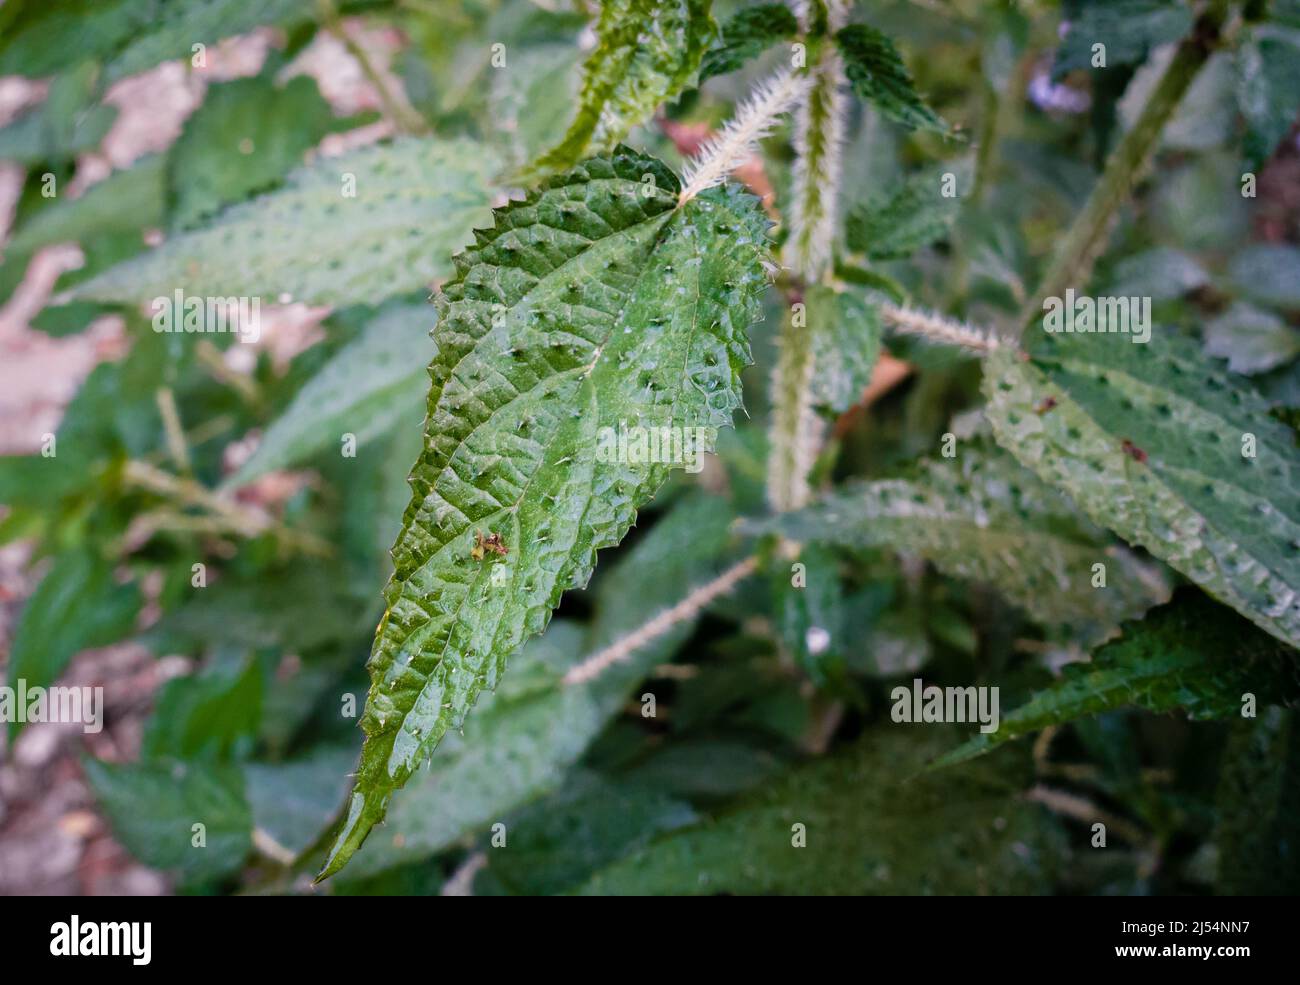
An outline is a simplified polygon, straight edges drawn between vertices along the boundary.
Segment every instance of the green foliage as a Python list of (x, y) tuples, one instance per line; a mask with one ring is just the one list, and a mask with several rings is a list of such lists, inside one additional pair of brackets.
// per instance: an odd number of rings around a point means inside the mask
[(1285, 137), (1300, 110), (1300, 24), (1290, 26), (1268, 25), (1255, 27), (1249, 40), (1237, 52), (1237, 91), (1239, 108), (1247, 123), (1244, 147), (1247, 164), (1253, 168), (1260, 168)]
[(97, 146), (109, 129), (118, 113), (113, 107), (94, 103), (98, 67), (92, 62), (87, 62), (55, 78), (44, 103), (24, 114), (0, 130), (0, 159), (9, 159), (25, 164), (34, 164), (44, 161), (67, 159)]
[(1295, 844), (1295, 833), (1300, 822), (1300, 739), (1295, 724), (1295, 713), (1278, 708), (1265, 709), (1258, 721), (1243, 720), (1235, 724), (1224, 752), (1224, 765), (1216, 798), (1219, 817), (1214, 840), (1218, 853), (1218, 891), (1232, 895), (1293, 895), (1300, 886), (1300, 857)]
[(1027, 361), (1007, 348), (989, 358), (984, 387), (996, 440), (1045, 480), (1062, 489), (1095, 522), (1146, 549), (1283, 641), (1300, 643), (1300, 555), (1294, 546), (1300, 536), (1300, 514), (1293, 432), (1267, 416), (1267, 403), (1201, 356), (1194, 346), (1155, 326), (1149, 344), (1134, 344), (1129, 336), (1110, 334), (1051, 334), (1033, 329)]
[(584, 77), (576, 116), (561, 142), (537, 161), (533, 170), (539, 173), (568, 167), (589, 154), (610, 149), (647, 118), (660, 103), (677, 95), (694, 76), (717, 30), (710, 13), (711, 0), (612, 0), (602, 4), (597, 29), (598, 42), (584, 64)]
[[(797, 771), (707, 823), (672, 832), (602, 870), (577, 890), (586, 894), (727, 893), (750, 894), (936, 894), (1036, 893), (1045, 889), (1063, 858), (1063, 841), (1053, 821), (1042, 808), (1017, 798), (1014, 784), (1004, 771), (973, 767), (954, 779), (931, 776), (906, 780), (936, 748), (935, 739), (897, 732), (874, 734), (843, 753)], [(799, 826), (806, 839), (806, 847), (792, 848)]]
[[(53, 684), (77, 651), (116, 642), (131, 630), (140, 607), (139, 590), (132, 584), (117, 584), (110, 564), (86, 550), (73, 550), (56, 557), (25, 607), (16, 628), (8, 662), (9, 686), (17, 688), (22, 680), (28, 690)], [(9, 718), (9, 735), (11, 740), (20, 732), (24, 718)]]
[(944, 175), (951, 172), (957, 192), (969, 184), (970, 166), (958, 164), (931, 169), (909, 176), (886, 197), (856, 206), (845, 219), (846, 244), (850, 251), (862, 253), (874, 261), (907, 257), (945, 237), (955, 221), (962, 204), (959, 195), (946, 196), (943, 192)]
[(112, 764), (87, 759), (84, 764), (86, 778), (112, 825), (114, 834), (133, 855), (155, 868), (178, 871), (185, 882), (200, 883), (227, 876), (238, 869), (251, 849), (252, 818), (245, 795), (243, 777), (238, 768), (227, 765), (186, 763), (178, 760), (133, 764)]
[(397, 424), (419, 421), (427, 384), (425, 367), (431, 348), (428, 336), (437, 319), (432, 308), (426, 305), (397, 305), (373, 317), (356, 340), (339, 350), (303, 387), (266, 433), (252, 457), (243, 465), (233, 482), (246, 483), (272, 470), (300, 465), (326, 448), (337, 445), (341, 435), (352, 434), (359, 448), (389, 433)]
[[(914, 477), (854, 483), (810, 508), (752, 525), (757, 532), (777, 532), (793, 540), (871, 547), (885, 547), (925, 558), (946, 574), (988, 582), (1042, 620), (1112, 625), (1160, 601), (1167, 591), (1160, 573), (1107, 541), (1102, 532), (1075, 517), (1070, 502), (1017, 466), (1005, 453), (977, 445), (956, 450), (956, 457), (923, 461)], [(1094, 587), (1095, 563), (1106, 566), (1106, 588)]]
[(1093, 67), (1094, 44), (1105, 45), (1105, 68), (1136, 64), (1142, 61), (1153, 47), (1178, 39), (1187, 33), (1192, 23), (1192, 9), (1180, 0), (1068, 0), (1063, 5), (1063, 19), (1069, 24), (1053, 65), (1053, 74), (1058, 77), (1068, 72)]
[(629, 662), (613, 665), (588, 681), (565, 682), (564, 673), (678, 599), (682, 586), (704, 581), (727, 544), (728, 511), (714, 499), (682, 501), (598, 584), (595, 617), (588, 629), (559, 620), (512, 657), (510, 672), (493, 694), (483, 696), (461, 735), (449, 735), (427, 767), (416, 774), (388, 814), (381, 832), (366, 843), (339, 878), (351, 880), (432, 855), (496, 820), (509, 811), (559, 787), (569, 769), (616, 712), (630, 689), (655, 663), (668, 659), (691, 627), (686, 623), (637, 652)]
[[(1066, 0), (1058, 23), (1010, 5), (874, 5), (856, 25), (852, 4), (724, 4), (693, 0), (545, 4), (511, 1), (11, 0), (0, 5), (0, 73), (27, 76), (38, 99), (0, 128), (10, 189), (0, 284), (6, 319), (49, 335), (31, 348), (98, 360), (65, 408), (17, 398), (0, 468), (0, 542), (31, 562), (5, 665), (9, 682), (57, 685), (77, 651), (124, 641), (165, 660), (158, 672), (114, 678), (93, 756), (140, 747), (136, 762), (85, 761), (84, 776), (119, 844), (183, 892), (296, 893), (1178, 893), (1294, 892), (1298, 587), (1299, 222), (1289, 184), (1300, 5)], [(894, 685), (920, 675), (933, 684), (999, 688), (1002, 726), (990, 735), (893, 721)], [(1152, 300), (1154, 339), (1040, 333), (1042, 298), (1067, 290)], [(146, 305), (179, 290), (191, 298), (259, 298), (262, 338), (153, 332)], [(184, 122), (145, 133), (122, 79), (166, 62), (156, 86), (185, 86)], [(1133, 851), (1087, 852), (1082, 802), (1112, 814)], [(635, 430), (695, 428), (716, 459)], [(45, 289), (57, 244), (76, 244), (85, 260)], [(342, 46), (349, 69), (312, 82), (314, 55)], [(1054, 742), (993, 749), (1046, 726), (1065, 726)], [(0, 837), (25, 839), (23, 804), (0, 817)], [(17, 771), (54, 727), (19, 735)], [(131, 649), (79, 658), (76, 682)], [(945, 138), (971, 133), (972, 153), (954, 158)], [(746, 94), (761, 63), (779, 70)]]
[(805, 316), (816, 367), (811, 389), (814, 402), (841, 414), (859, 401), (869, 382), (879, 355), (882, 329), (878, 307), (855, 290), (838, 291), (820, 284), (808, 289), (804, 297), (806, 308)]
[(213, 86), (199, 110), (187, 122), (168, 159), (170, 185), (172, 190), (171, 221), (177, 229), (190, 229), (211, 217), (223, 207), (274, 187), (286, 174), (301, 164), (305, 153), (330, 132), (355, 125), (355, 121), (337, 120), (310, 77), (299, 76), (278, 87), (266, 77), (241, 79)]
[[(287, 179), (283, 188), (259, 199), (232, 207), (203, 228), (171, 238), (155, 249), (107, 271), (74, 289), (73, 298), (133, 302), (169, 296), (179, 287), (191, 296), (287, 298), (312, 304), (348, 304), (418, 289), (449, 272), (448, 255), (468, 240), (471, 229), (486, 219), (494, 165), (484, 148), (465, 140), (410, 139), (368, 147), (300, 169)], [(347, 237), (333, 234), (347, 229)]]
[(853, 24), (838, 31), (834, 39), (843, 57), (845, 72), (859, 98), (874, 105), (886, 117), (910, 129), (930, 130), (944, 134), (950, 133), (948, 125), (927, 106), (916, 92), (912, 78), (890, 37), (865, 24)]
[(747, 7), (737, 12), (721, 27), (721, 36), (705, 54), (699, 72), (700, 83), (710, 78), (735, 71), (780, 41), (793, 38), (798, 32), (798, 22), (787, 4), (774, 3)]
[(1135, 707), (1158, 713), (1181, 710), (1193, 719), (1242, 717), (1244, 696), (1251, 693), (1259, 707), (1278, 702), (1292, 703), (1300, 697), (1300, 674), (1290, 650), (1224, 607), (1205, 604), (1199, 593), (1186, 588), (1171, 602), (1152, 611), (1144, 620), (1125, 624), (1121, 637), (1100, 647), (1088, 662), (1067, 665), (1060, 681), (1033, 696), (1029, 702), (1002, 716), (997, 732), (982, 734), (940, 758), (939, 765), (949, 765), (967, 760), (1005, 742), (1046, 727), (1120, 708)]
[[(452, 727), (458, 727), (481, 690), (495, 687), (510, 652), (528, 636), (542, 631), (563, 590), (587, 583), (597, 549), (616, 544), (670, 471), (664, 463), (634, 464), (600, 460), (601, 436), (625, 427), (714, 428), (727, 425), (739, 400), (739, 371), (750, 359), (746, 334), (765, 276), (761, 266), (767, 224), (754, 200), (734, 190), (710, 191), (676, 209), (678, 179), (659, 162), (620, 148), (612, 157), (594, 158), (497, 213), (495, 227), (456, 260), (458, 276), (440, 294), (424, 451), (412, 472), (413, 498), (393, 553), (396, 568), (369, 666), (373, 685), (363, 722), (367, 740), (349, 813), (325, 872), (337, 871), (386, 811), (388, 800)], [(504, 540), (504, 555), (471, 553), (490, 534)]]

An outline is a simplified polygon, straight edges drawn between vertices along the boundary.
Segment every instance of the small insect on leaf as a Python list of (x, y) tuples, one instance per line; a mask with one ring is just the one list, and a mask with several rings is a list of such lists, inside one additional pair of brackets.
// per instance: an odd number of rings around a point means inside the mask
[(1035, 413), (1041, 415), (1047, 413), (1057, 406), (1058, 402), (1056, 398), (1049, 395), (1042, 400), (1035, 408)]
[(491, 533), (485, 538), (481, 531), (475, 530), (475, 544), (470, 553), (472, 560), (482, 561), (488, 552), (503, 556), (508, 555), (508, 548), (499, 533)]
[(1145, 451), (1126, 438), (1127, 439), (1123, 439), (1121, 447), (1123, 452), (1138, 462), (1143, 463), (1147, 462), (1148, 456)]

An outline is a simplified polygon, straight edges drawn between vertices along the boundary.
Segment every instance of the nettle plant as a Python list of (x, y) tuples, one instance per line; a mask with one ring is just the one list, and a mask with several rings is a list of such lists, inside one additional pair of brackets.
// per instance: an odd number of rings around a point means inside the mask
[[(1297, 302), (1285, 247), (1218, 281), (1187, 253), (1150, 243), (1125, 209), (1201, 86), (1233, 99), (1222, 127), (1237, 170), (1213, 189), (1234, 210), (1295, 117), (1298, 12), (1289, 4), (1070, 3), (1050, 73), (1039, 71), (1057, 22), (1038, 6), (952, 11), (952, 29), (983, 43), (931, 77), (974, 95), (979, 126), (958, 130), (929, 106), (872, 6), (837, 2), (736, 6), (716, 20), (708, 0), (609, 0), (592, 19), (508, 3), (471, 28), (394, 15), (431, 61), (403, 76), (414, 103), (381, 91), (404, 137), (282, 172), (337, 123), (311, 85), (262, 77), (217, 85), (171, 151), (114, 175), (79, 199), (22, 213), (7, 252), (22, 257), (75, 231), (90, 257), (43, 318), (131, 308), (153, 297), (258, 298), (333, 306), (331, 343), (306, 351), (281, 378), (265, 360), (241, 377), (212, 340), (143, 331), (125, 361), (94, 371), (48, 454), (5, 467), (10, 533), (40, 535), (55, 560), (18, 626), (9, 677), (50, 684), (75, 651), (130, 632), (146, 568), (165, 571), (151, 642), (170, 651), (226, 640), (205, 670), (167, 685), (136, 765), (86, 764), (90, 781), (122, 839), (143, 858), (199, 881), (227, 876), (257, 852), (264, 886), (290, 885), (295, 872), (379, 892), (421, 884), (384, 875), (484, 838), (452, 883), (471, 881), (485, 864), (496, 891), (1040, 891), (1059, 885), (1063, 859), (1114, 836), (1134, 851), (1129, 877), (1096, 869), (1087, 886), (1145, 886), (1188, 812), (1143, 785), (1128, 708), (1232, 721), (1212, 827), (1225, 889), (1287, 884), (1296, 870), (1273, 862), (1294, 821), (1294, 792), (1278, 779), (1294, 766), (1300, 603), (1300, 469), (1288, 414), (1214, 356), (1287, 366)], [(337, 690), (375, 586), (374, 547), (401, 518), (373, 642), (360, 757), (337, 733)], [(1034, 162), (1022, 105), (1032, 78), (1041, 106), (1080, 95), (1063, 78), (1089, 82), (1095, 181), (1077, 145)], [(905, 711), (922, 673), (1007, 694), (1001, 719), (956, 742), (948, 709)], [(327, 520), (300, 490), (276, 516), (238, 497), (277, 471), (318, 464)], [(45, 74), (65, 68), (20, 39), (58, 37), (58, 14), (33, 13), (0, 52), (4, 70)], [(292, 136), (247, 175), (217, 140), (251, 127)], [(144, 67), (154, 48), (125, 30), (92, 54), (109, 79)], [(1236, 316), (1203, 346), (1186, 322), (1196, 290)], [(235, 469), (205, 442), (256, 423), (266, 431)], [(580, 603), (601, 549), (619, 546), (647, 507), (655, 519)], [(1143, 337), (1102, 319), (1106, 284), (1135, 319), (1158, 302)], [(1069, 721), (1091, 766), (1054, 761), (1050, 738)], [(185, 431), (175, 393), (206, 401), (211, 436)], [(669, 663), (686, 639), (725, 655), (716, 665)], [(145, 253), (122, 240), (141, 225), (166, 225), (166, 241)], [(221, 853), (192, 853), (190, 819), (223, 842)], [(1222, 745), (1222, 730), (1206, 737), (1177, 740), (1193, 752)], [(1036, 731), (1032, 767), (1023, 746), (984, 752)], [(628, 699), (648, 733), (617, 722)], [(286, 674), (281, 643), (310, 670)], [(433, 282), (435, 313), (411, 296)], [(299, 44), (315, 27), (284, 16)], [(235, 548), (191, 565), (213, 542)]]

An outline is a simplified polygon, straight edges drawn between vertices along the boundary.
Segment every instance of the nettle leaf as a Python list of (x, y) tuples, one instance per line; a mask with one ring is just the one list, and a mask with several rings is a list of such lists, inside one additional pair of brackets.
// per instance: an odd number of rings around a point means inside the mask
[(351, 880), (424, 858), (447, 848), (513, 810), (560, 787), (567, 772), (624, 703), (631, 688), (652, 667), (669, 659), (694, 626), (689, 619), (589, 680), (564, 684), (565, 672), (678, 601), (689, 586), (707, 583), (726, 547), (731, 514), (725, 502), (714, 497), (688, 497), (678, 501), (613, 569), (598, 576), (595, 589), (595, 618), (586, 632), (572, 622), (558, 620), (511, 658), (511, 672), (495, 692), (482, 696), (462, 735), (451, 733), (425, 768), (418, 771), (386, 817), (381, 833), (367, 841), (338, 878)]
[[(112, 764), (90, 759), (83, 763), (86, 779), (109, 820), (116, 838), (139, 860), (157, 869), (178, 870), (186, 882), (193, 883), (220, 878), (238, 870), (251, 850), (252, 816), (245, 796), (243, 775), (237, 766), (167, 760), (144, 763)], [(202, 824), (205, 843), (201, 847), (194, 844), (196, 824)]]
[(576, 116), (563, 141), (534, 163), (532, 174), (568, 167), (592, 152), (606, 150), (625, 137), (632, 127), (644, 121), (661, 103), (676, 96), (692, 78), (717, 30), (710, 13), (711, 0), (609, 0), (602, 4), (597, 30), (598, 41), (585, 62), (583, 83)]
[(915, 90), (912, 78), (891, 39), (876, 29), (864, 24), (852, 24), (836, 32), (834, 39), (844, 59), (846, 74), (859, 98), (876, 106), (886, 117), (911, 129), (931, 130), (944, 134), (951, 132), (948, 124), (923, 102)]
[[(909, 176), (886, 197), (855, 206), (845, 219), (846, 244), (850, 251), (863, 253), (870, 259), (880, 260), (905, 258), (945, 237), (959, 214), (971, 180), (972, 169), (970, 160), (961, 160), (927, 169)], [(944, 189), (950, 173), (955, 194), (945, 196)]]
[(882, 324), (878, 306), (867, 301), (860, 292), (815, 285), (804, 294), (806, 324), (815, 360), (815, 368), (811, 388), (814, 403), (841, 414), (859, 402), (870, 380), (881, 349)]
[[(755, 532), (778, 532), (795, 541), (891, 548), (926, 558), (947, 575), (989, 582), (1041, 621), (1067, 623), (1090, 622), (1109, 627), (1167, 598), (1168, 588), (1160, 572), (1107, 541), (1104, 534), (1085, 521), (1077, 520), (1072, 505), (1001, 451), (981, 445), (959, 447), (954, 458), (922, 461), (914, 477), (853, 483), (812, 507), (750, 525)], [(1105, 564), (1106, 588), (1093, 588), (1094, 564)]]
[(1053, 65), (1053, 77), (1058, 78), (1071, 70), (1092, 68), (1095, 44), (1105, 45), (1105, 68), (1141, 63), (1151, 48), (1179, 39), (1192, 28), (1191, 8), (1179, 0), (1073, 0), (1063, 5), (1062, 18), (1068, 27)]
[(469, 140), (408, 139), (363, 148), (336, 158), (322, 160), (291, 175), (282, 189), (226, 210), (209, 226), (171, 238), (154, 250), (119, 265), (74, 288), (72, 298), (139, 303), (180, 290), (197, 297), (260, 297), (273, 304), (282, 294), (308, 304), (375, 303), (383, 298), (416, 290), (449, 273), (446, 257), (469, 240), (471, 229), (487, 220), (496, 161), (491, 151)]
[(1296, 653), (1222, 606), (1208, 604), (1198, 591), (1186, 587), (1169, 603), (1151, 612), (1143, 621), (1126, 623), (1121, 637), (1099, 648), (1088, 662), (1066, 665), (1060, 681), (1035, 695), (1027, 704), (1002, 715), (998, 731), (979, 735), (936, 761), (938, 767), (971, 759), (1004, 742), (1050, 726), (1124, 707), (1137, 707), (1153, 712), (1183, 711), (1192, 719), (1228, 718), (1242, 715), (1244, 693), (1251, 692), (1260, 704), (1295, 701), (1300, 695), (1300, 664)]
[(1157, 325), (1148, 344), (1133, 344), (1131, 335), (1034, 332), (1027, 358), (1008, 347), (993, 352), (985, 362), (986, 413), (998, 441), (1047, 482), (1065, 491), (1091, 519), (1144, 548), (1277, 637), (1294, 645), (1300, 642), (1300, 470), (1291, 430), (1269, 416), (1267, 402), (1203, 357), (1189, 339), (1172, 338)]
[[(928, 733), (882, 728), (846, 752), (795, 771), (708, 822), (675, 831), (604, 869), (580, 889), (593, 895), (714, 894), (935, 894), (1041, 893), (1049, 890), (1066, 854), (1062, 833), (1045, 809), (1018, 796), (1018, 768), (1014, 759), (974, 764), (956, 774), (910, 776), (947, 741)], [(806, 839), (803, 847), (792, 847), (800, 834)]]
[(1246, 121), (1245, 148), (1247, 163), (1253, 168), (1261, 168), (1288, 133), (1300, 109), (1300, 28), (1263, 25), (1254, 27), (1251, 37), (1237, 49), (1236, 56), (1238, 106)]
[[(24, 680), (28, 689), (48, 686), (56, 680), (79, 650), (113, 644), (131, 631), (141, 604), (139, 589), (133, 584), (119, 585), (114, 578), (111, 564), (88, 550), (71, 550), (56, 557), (25, 605), (16, 627), (8, 663), (10, 687)], [(11, 740), (20, 732), (24, 719), (17, 717), (10, 720), (9, 733)]]
[(426, 363), (433, 348), (428, 335), (437, 318), (430, 305), (399, 305), (378, 314), (355, 340), (341, 349), (304, 385), (287, 408), (274, 421), (254, 453), (231, 482), (240, 486), (267, 472), (300, 464), (328, 447), (337, 450), (341, 434), (353, 434), (358, 448), (384, 435), (405, 420), (413, 428), (421, 418), (427, 385)]
[[(758, 314), (758, 297), (766, 282), (767, 222), (756, 199), (733, 186), (704, 193), (678, 208), (678, 178), (658, 161), (622, 148), (612, 156), (593, 159), (497, 212), (494, 229), (477, 233), (478, 244), (457, 258), (458, 275), (440, 294), (424, 451), (412, 474), (413, 497), (393, 552), (395, 571), (369, 665), (373, 685), (362, 725), (368, 737), (347, 819), (324, 874), (338, 871), (384, 813), (389, 799), (453, 726), (457, 728), (480, 691), (496, 687), (509, 653), (526, 637), (541, 631), (564, 590), (586, 584), (599, 548), (616, 544), (674, 466), (665, 462), (620, 462), (606, 441), (624, 427), (709, 429), (725, 426), (740, 403), (739, 371), (750, 360), (746, 329)], [(484, 551), (482, 538), (501, 538), (496, 551)]]
[(778, 42), (795, 37), (799, 31), (798, 21), (789, 7), (781, 2), (745, 8), (732, 16), (721, 29), (721, 37), (705, 54), (700, 67), (699, 80), (702, 83), (709, 78), (734, 71)]
[(212, 86), (198, 110), (190, 117), (169, 156), (168, 171), (173, 197), (170, 222), (177, 229), (190, 229), (219, 211), (222, 207), (273, 187), (289, 172), (302, 164), (304, 154), (331, 132), (354, 125), (356, 121), (336, 118), (311, 76), (297, 76), (279, 87), (267, 76), (235, 80)]

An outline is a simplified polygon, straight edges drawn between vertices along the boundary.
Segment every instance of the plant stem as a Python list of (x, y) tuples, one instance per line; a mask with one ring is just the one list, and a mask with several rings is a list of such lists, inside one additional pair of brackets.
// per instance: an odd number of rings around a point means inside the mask
[(365, 51), (348, 33), (332, 0), (318, 0), (318, 5), (325, 27), (344, 45), (346, 50), (357, 62), (363, 73), (376, 92), (385, 114), (399, 131), (410, 134), (425, 133), (427, 127), (423, 118), (401, 100), (395, 97)]
[(1086, 287), (1096, 260), (1105, 248), (1116, 214), (1150, 161), (1162, 133), (1194, 79), (1219, 43), (1231, 4), (1225, 0), (1214, 0), (1179, 46), (1173, 58), (1145, 104), (1139, 117), (1109, 157), (1105, 168), (1082, 210), (1071, 225), (1035, 295), (1023, 310), (1020, 320), (1022, 331), (1041, 317), (1044, 299), (1063, 296), (1068, 287)]
[(757, 569), (757, 557), (750, 556), (730, 568), (712, 581), (693, 590), (679, 602), (660, 613), (639, 627), (570, 669), (564, 677), (564, 684), (569, 685), (583, 683), (596, 677), (609, 666), (627, 659), (637, 650), (667, 632), (676, 625), (695, 616), (714, 599), (728, 592)]

